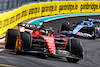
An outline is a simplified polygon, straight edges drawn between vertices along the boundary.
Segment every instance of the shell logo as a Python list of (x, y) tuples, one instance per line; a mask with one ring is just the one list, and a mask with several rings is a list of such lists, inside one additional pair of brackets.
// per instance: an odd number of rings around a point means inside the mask
[(46, 40), (49, 42), (54, 42), (51, 40)]

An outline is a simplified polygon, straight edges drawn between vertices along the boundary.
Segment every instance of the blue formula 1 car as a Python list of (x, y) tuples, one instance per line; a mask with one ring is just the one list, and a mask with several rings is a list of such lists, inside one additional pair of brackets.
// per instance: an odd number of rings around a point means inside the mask
[(90, 38), (95, 39), (96, 37), (100, 37), (100, 27), (95, 24), (96, 23), (100, 22), (100, 20), (97, 19), (93, 19), (89, 18), (84, 21), (76, 23), (73, 23), (71, 26), (69, 22), (63, 23), (61, 27), (58, 31), (62, 34), (69, 35), (69, 34), (74, 35), (76, 35)]

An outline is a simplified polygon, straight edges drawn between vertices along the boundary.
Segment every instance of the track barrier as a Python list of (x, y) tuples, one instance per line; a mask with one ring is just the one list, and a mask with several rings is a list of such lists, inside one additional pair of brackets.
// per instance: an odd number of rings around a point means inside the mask
[(16, 26), (17, 24), (22, 22), (26, 20), (31, 18), (35, 18), (45, 16), (54, 15), (63, 14), (78, 13), (99, 13), (100, 11), (100, 1), (61, 1), (59, 2), (45, 2), (32, 4), (26, 5), (22, 7), (19, 7), (19, 8), (12, 11), (6, 13), (0, 14), (0, 35), (4, 34), (7, 30), (12, 28)]

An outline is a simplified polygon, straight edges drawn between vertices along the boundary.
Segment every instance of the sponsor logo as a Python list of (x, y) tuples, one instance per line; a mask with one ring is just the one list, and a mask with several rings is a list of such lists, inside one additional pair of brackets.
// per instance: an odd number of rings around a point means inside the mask
[(53, 40), (46, 40), (49, 42), (53, 42)]
[(78, 32), (77, 36), (78, 35), (86, 37), (91, 37), (91, 35), (90, 34)]
[(48, 37), (44, 38), (47, 40), (52, 40), (53, 41), (55, 39)]

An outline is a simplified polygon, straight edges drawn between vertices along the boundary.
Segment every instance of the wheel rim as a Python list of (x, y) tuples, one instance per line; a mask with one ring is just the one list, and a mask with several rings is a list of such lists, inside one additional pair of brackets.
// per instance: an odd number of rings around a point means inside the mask
[(17, 51), (21, 51), (21, 40), (19, 39), (17, 39), (15, 45), (14, 51), (17, 52)]
[(18, 40), (17, 38), (15, 45), (14, 51), (17, 52), (18, 50)]

